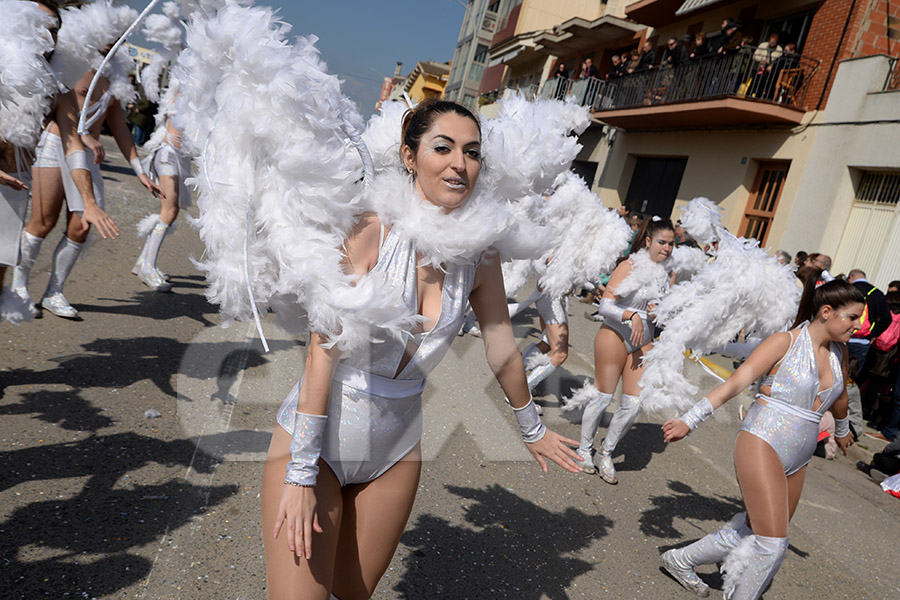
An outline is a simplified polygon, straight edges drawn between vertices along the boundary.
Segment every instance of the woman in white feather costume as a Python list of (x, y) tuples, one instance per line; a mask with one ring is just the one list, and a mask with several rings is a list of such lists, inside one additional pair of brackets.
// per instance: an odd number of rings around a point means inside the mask
[[(477, 119), (462, 107), (447, 102), (427, 102), (412, 110), (404, 129), (403, 157), (409, 176), (381, 175), (368, 196), (374, 212), (365, 212), (345, 243), (347, 265), (359, 276), (382, 271), (401, 286), (406, 305), (421, 317), (420, 323), (402, 340), (386, 336), (380, 344), (348, 354), (323, 346), (324, 338), (314, 333), (310, 338), (305, 376), (282, 406), (267, 460), (263, 491), (263, 528), (280, 539), (267, 539), (267, 568), (270, 597), (277, 598), (302, 590), (305, 598), (365, 598), (370, 597), (393, 555), (413, 505), (420, 471), (421, 393), (425, 377), (437, 364), (460, 328), (467, 299), (482, 323), (488, 362), (510, 401), (529, 449), (546, 470), (545, 457), (577, 472), (568, 441), (543, 428), (530, 396), (505, 305), (498, 257), (468, 244), (457, 249), (441, 247), (452, 240), (434, 227), (459, 227), (446, 214), (465, 210), (481, 173), (480, 136)], [(463, 220), (466, 231), (479, 226), (479, 210)], [(359, 418), (362, 402), (368, 416)]]
[(792, 330), (769, 336), (730, 377), (679, 418), (670, 420), (662, 426), (666, 442), (681, 440), (722, 405), (764, 375), (755, 402), (748, 411), (735, 441), (734, 464), (746, 511), (735, 516), (727, 526), (686, 547), (670, 550), (661, 555), (662, 567), (684, 587), (703, 597), (711, 591), (693, 569), (702, 564), (723, 563), (726, 600), (756, 600), (761, 596), (784, 560), (788, 544), (789, 523), (799, 503), (808, 463), (817, 445), (821, 417), (829, 409), (835, 416), (835, 439), (844, 453), (852, 441), (849, 425), (846, 385), (848, 362), (846, 343), (857, 328), (865, 304), (862, 294), (850, 284), (836, 280), (817, 287), (814, 277), (807, 284)]
[[(669, 260), (674, 248), (675, 231), (671, 221), (653, 217), (645, 221), (635, 235), (630, 257), (620, 263), (611, 276), (600, 302), (598, 310), (605, 320), (594, 341), (595, 363), (595, 382), (589, 382), (566, 403), (564, 410), (584, 409), (578, 453), (581, 459), (583, 470), (588, 473), (598, 472), (606, 483), (617, 484), (617, 478), (611, 455), (620, 440), (630, 430), (640, 409), (640, 381), (643, 371), (642, 359), (653, 346), (655, 327), (652, 314), (654, 306), (676, 280)], [(604, 413), (611, 401), (621, 377), (622, 383), (622, 397), (600, 448), (593, 455), (593, 440)]]

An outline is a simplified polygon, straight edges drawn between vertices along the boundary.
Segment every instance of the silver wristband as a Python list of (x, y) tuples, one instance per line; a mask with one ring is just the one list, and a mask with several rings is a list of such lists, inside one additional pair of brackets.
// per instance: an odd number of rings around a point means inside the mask
[(680, 418), (689, 428), (692, 431), (701, 423), (711, 416), (714, 410), (708, 398), (704, 397), (682, 416)]
[(847, 417), (840, 419), (835, 419), (835, 430), (834, 434), (835, 438), (842, 438), (850, 435), (850, 420), (848, 415)]
[(613, 319), (616, 321), (622, 321), (625, 313), (627, 309), (618, 306), (614, 300), (609, 298), (602, 298), (599, 303), (597, 312), (605, 318)]
[(134, 158), (129, 161), (132, 168), (136, 176), (140, 177), (141, 175), (145, 174), (140, 158)]
[(82, 170), (90, 170), (88, 163), (86, 150), (77, 150), (65, 156), (66, 165), (69, 171), (81, 169)]
[(546, 432), (546, 428), (542, 422), (532, 398), (524, 407), (513, 409), (524, 442), (529, 443), (534, 443), (540, 441), (544, 436)]
[(324, 431), (327, 419), (327, 415), (315, 415), (297, 412), (295, 416), (294, 430), (292, 436), (290, 446), (290, 454), (291, 458), (287, 465), (285, 480), (286, 484), (305, 487), (314, 487), (319, 470), (318, 462), (322, 447)]

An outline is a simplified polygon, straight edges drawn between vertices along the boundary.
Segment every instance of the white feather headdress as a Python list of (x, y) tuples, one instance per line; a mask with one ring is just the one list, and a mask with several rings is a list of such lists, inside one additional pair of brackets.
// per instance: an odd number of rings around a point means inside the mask
[(44, 56), (54, 49), (54, 44), (49, 28), (56, 24), (56, 18), (43, 11), (36, 3), (17, 0), (0, 0), (0, 104), (0, 138), (20, 148), (31, 150), (37, 143), (53, 98), (58, 89), (58, 83)]
[[(108, 45), (113, 45), (137, 17), (138, 12), (127, 6), (115, 6), (108, 0), (99, 0), (76, 8), (69, 8), (62, 11), (63, 23), (59, 33), (57, 49), (50, 63), (60, 73), (66, 86), (72, 88), (87, 71), (98, 69), (104, 57), (102, 53)], [(123, 105), (134, 100), (136, 93), (127, 75), (134, 66), (133, 60), (120, 48), (105, 68), (103, 75), (109, 80), (109, 92)]]

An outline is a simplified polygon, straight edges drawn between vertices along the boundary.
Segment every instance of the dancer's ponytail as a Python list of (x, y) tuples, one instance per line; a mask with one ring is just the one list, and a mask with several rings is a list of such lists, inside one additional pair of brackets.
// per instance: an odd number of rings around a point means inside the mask
[(807, 277), (804, 286), (804, 291), (798, 309), (798, 313), (792, 328), (796, 328), (805, 321), (812, 321), (824, 306), (831, 306), (834, 310), (852, 303), (865, 303), (865, 297), (855, 286), (843, 280), (834, 280), (818, 286), (818, 275)]

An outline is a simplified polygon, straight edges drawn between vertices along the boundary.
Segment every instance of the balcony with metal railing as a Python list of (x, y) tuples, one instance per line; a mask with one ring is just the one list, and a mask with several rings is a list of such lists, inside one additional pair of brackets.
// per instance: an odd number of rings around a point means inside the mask
[(747, 46), (736, 52), (694, 60), (671, 67), (655, 68), (609, 80), (597, 89), (591, 105), (600, 120), (619, 127), (645, 129), (739, 125), (795, 125), (802, 121), (805, 112), (806, 92), (819, 67), (819, 62), (793, 53), (769, 54), (766, 49)]

